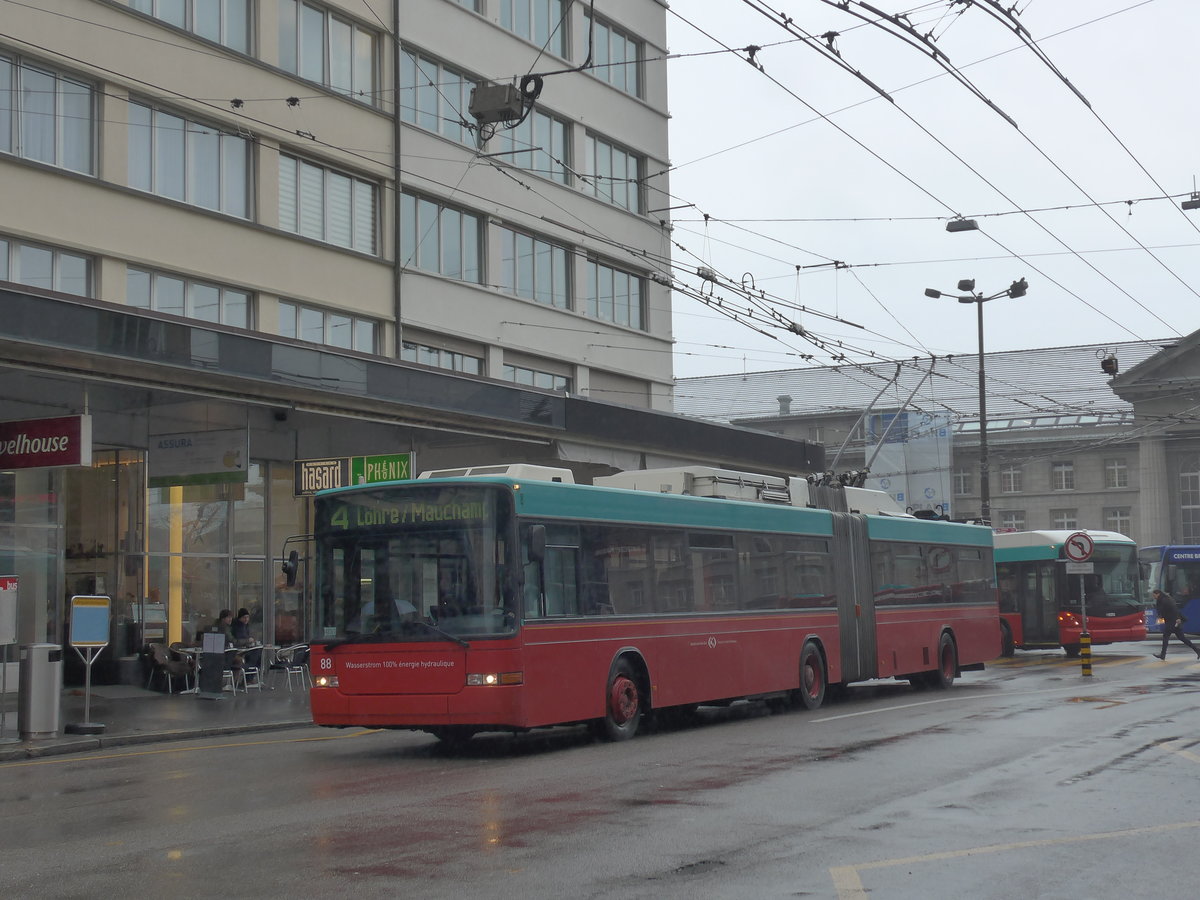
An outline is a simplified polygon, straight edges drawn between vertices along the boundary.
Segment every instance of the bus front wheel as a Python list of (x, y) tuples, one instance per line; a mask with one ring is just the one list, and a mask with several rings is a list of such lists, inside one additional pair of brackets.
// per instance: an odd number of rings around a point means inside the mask
[(1067, 658), (1077, 658), (1080, 654), (1080, 644), (1066, 644), (1062, 646)]
[(641, 689), (632, 667), (626, 659), (620, 659), (614, 665), (609, 677), (605, 698), (605, 715), (599, 724), (599, 734), (610, 741), (621, 741), (631, 739), (637, 732), (644, 705)]
[(809, 710), (815, 710), (822, 706), (825, 698), (827, 681), (823, 658), (815, 643), (807, 641), (802, 650), (800, 660), (800, 679), (799, 698), (804, 707)]

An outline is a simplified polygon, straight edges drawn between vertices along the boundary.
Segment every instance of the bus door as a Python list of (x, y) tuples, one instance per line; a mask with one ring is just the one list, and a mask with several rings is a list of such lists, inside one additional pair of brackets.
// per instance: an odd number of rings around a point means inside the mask
[(860, 515), (834, 512), (833, 517), (834, 547), (834, 569), (839, 625), (841, 664), (841, 677), (843, 681), (854, 681), (876, 677), (876, 637), (874, 596), (872, 584), (866, 518)]
[(1052, 562), (1021, 563), (1019, 575), (1019, 607), (1021, 615), (1024, 644), (1059, 644), (1058, 616), (1059, 606), (1055, 586), (1056, 564)]

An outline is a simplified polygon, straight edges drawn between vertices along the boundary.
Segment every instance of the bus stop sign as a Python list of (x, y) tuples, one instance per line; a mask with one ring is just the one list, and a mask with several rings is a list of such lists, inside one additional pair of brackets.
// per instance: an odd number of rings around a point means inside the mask
[(1064, 545), (1064, 553), (1069, 562), (1085, 562), (1089, 560), (1095, 547), (1092, 538), (1084, 532), (1073, 532), (1067, 539)]

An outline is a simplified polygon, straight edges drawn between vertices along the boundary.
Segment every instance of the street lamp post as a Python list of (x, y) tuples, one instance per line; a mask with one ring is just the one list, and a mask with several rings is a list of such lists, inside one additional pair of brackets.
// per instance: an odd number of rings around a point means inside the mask
[(954, 296), (957, 301), (964, 304), (974, 303), (977, 307), (979, 416), (980, 430), (980, 480), (981, 518), (986, 525), (991, 523), (990, 480), (987, 435), (986, 389), (985, 375), (983, 303), (1002, 297), (1018, 298), (1026, 294), (1028, 287), (1027, 281), (1023, 278), (1014, 282), (1006, 289), (987, 296), (976, 292), (974, 279), (959, 280), (957, 287), (962, 294), (957, 295), (945, 293), (934, 289), (925, 289), (925, 296), (936, 299), (946, 296)]

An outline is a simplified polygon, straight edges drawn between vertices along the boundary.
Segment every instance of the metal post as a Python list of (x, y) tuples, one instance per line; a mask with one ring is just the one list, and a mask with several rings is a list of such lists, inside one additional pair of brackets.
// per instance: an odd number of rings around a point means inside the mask
[(983, 314), (984, 298), (980, 296), (976, 299), (978, 331), (978, 371), (979, 393), (980, 443), (980, 480), (981, 518), (985, 524), (991, 524), (990, 508), (990, 480), (987, 433), (986, 392), (984, 350), (984, 325)]
[(1085, 585), (1085, 577), (1082, 573), (1079, 578), (1080, 582), (1082, 631), (1080, 637), (1081, 676), (1086, 677), (1092, 677), (1091, 647), (1091, 639), (1088, 630)]
[(7, 706), (7, 677), (8, 655), (8, 643), (3, 644), (3, 657), (0, 663), (0, 742), (4, 742), (5, 738)]

